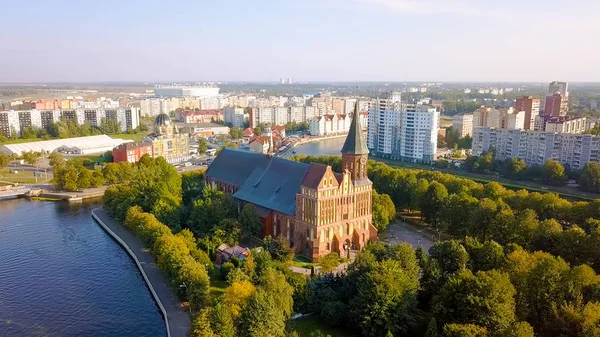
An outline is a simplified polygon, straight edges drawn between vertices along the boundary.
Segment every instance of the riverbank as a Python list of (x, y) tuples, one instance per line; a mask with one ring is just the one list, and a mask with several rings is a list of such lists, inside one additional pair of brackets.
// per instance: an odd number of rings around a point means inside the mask
[(318, 142), (336, 139), (342, 138), (346, 138), (348, 134), (337, 134), (339, 135), (328, 136), (310, 137), (302, 138), (298, 138), (299, 140), (291, 145), (285, 152), (277, 154), (279, 155), (277, 156), (284, 157), (288, 157), (292, 155), (294, 151), (294, 149), (300, 146), (309, 144), (310, 143)]
[(104, 209), (100, 208), (92, 209), (92, 215), (95, 221), (116, 241), (124, 248), (135, 262), (139, 269), (158, 306), (162, 313), (165, 321), (167, 336), (172, 337), (185, 337), (187, 336), (191, 326), (190, 318), (182, 304), (175, 295), (175, 291), (169, 286), (169, 282), (159, 269), (149, 251), (144, 246), (139, 238), (134, 234), (129, 231), (115, 220), (110, 218)]

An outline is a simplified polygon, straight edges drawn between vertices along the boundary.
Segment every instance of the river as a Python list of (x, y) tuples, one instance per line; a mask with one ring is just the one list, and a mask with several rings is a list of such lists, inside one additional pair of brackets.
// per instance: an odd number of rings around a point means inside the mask
[(99, 204), (95, 203), (68, 204), (61, 202), (15, 200), (0, 200), (0, 336), (76, 336), (80, 337), (147, 336), (166, 336), (164, 321), (136, 266), (124, 250), (115, 242), (93, 221), (90, 211)]
[(295, 153), (301, 155), (311, 155), (315, 156), (330, 155), (341, 156), (341, 148), (342, 148), (346, 138), (344, 137), (338, 137), (340, 138), (335, 138), (312, 142), (297, 146), (294, 149)]

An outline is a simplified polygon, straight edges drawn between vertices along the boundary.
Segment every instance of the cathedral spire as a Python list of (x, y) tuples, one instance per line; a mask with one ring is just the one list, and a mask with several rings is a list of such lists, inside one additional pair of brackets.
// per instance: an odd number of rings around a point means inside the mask
[(349, 132), (341, 151), (342, 154), (352, 154), (361, 155), (369, 153), (363, 134), (362, 127), (360, 122), (359, 103), (358, 98), (355, 105), (354, 114), (350, 127)]

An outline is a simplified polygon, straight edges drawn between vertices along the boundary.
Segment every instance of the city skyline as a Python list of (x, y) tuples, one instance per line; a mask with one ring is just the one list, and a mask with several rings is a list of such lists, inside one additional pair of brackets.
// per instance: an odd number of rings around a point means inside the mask
[[(588, 0), (568, 4), (554, 0), (519, 2), (512, 0), (495, 3), (471, 0), (438, 0), (418, 1), (392, 0), (316, 0), (275, 2), (263, 0), (253, 2), (233, 1), (225, 3), (182, 1), (168, 4), (158, 1), (146, 1), (143, 5), (110, 1), (81, 4), (66, 0), (50, 3), (34, 0), (26, 4), (13, 2), (7, 4), (6, 12), (13, 14), (0, 23), (0, 29), (10, 33), (0, 38), (0, 67), (3, 83), (56, 82), (113, 82), (230, 81), (277, 82), (281, 77), (292, 78), (297, 82), (364, 82), (443, 81), (548, 82), (558, 78), (572, 82), (591, 82), (600, 78), (597, 47), (590, 42), (600, 31), (600, 24), (595, 17), (600, 5)], [(30, 16), (32, 8), (43, 16)], [(54, 18), (47, 22), (43, 17)]]

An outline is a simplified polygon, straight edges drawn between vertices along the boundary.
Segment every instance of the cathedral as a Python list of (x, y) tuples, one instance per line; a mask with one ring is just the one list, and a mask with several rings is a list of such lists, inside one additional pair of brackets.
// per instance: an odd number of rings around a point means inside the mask
[[(298, 255), (303, 255), (315, 261), (320, 257), (334, 251), (345, 257), (349, 251), (362, 249), (368, 241), (377, 239), (377, 231), (372, 223), (372, 183), (367, 176), (368, 150), (362, 132), (360, 118), (353, 118), (342, 151), (343, 173), (333, 172), (331, 166), (316, 163), (306, 164), (264, 154), (224, 148), (206, 172), (205, 177), (207, 183), (220, 190), (233, 195), (235, 199), (243, 204), (249, 203), (254, 205), (263, 222), (262, 235), (285, 236)], [(359, 115), (357, 106), (354, 115)]]

